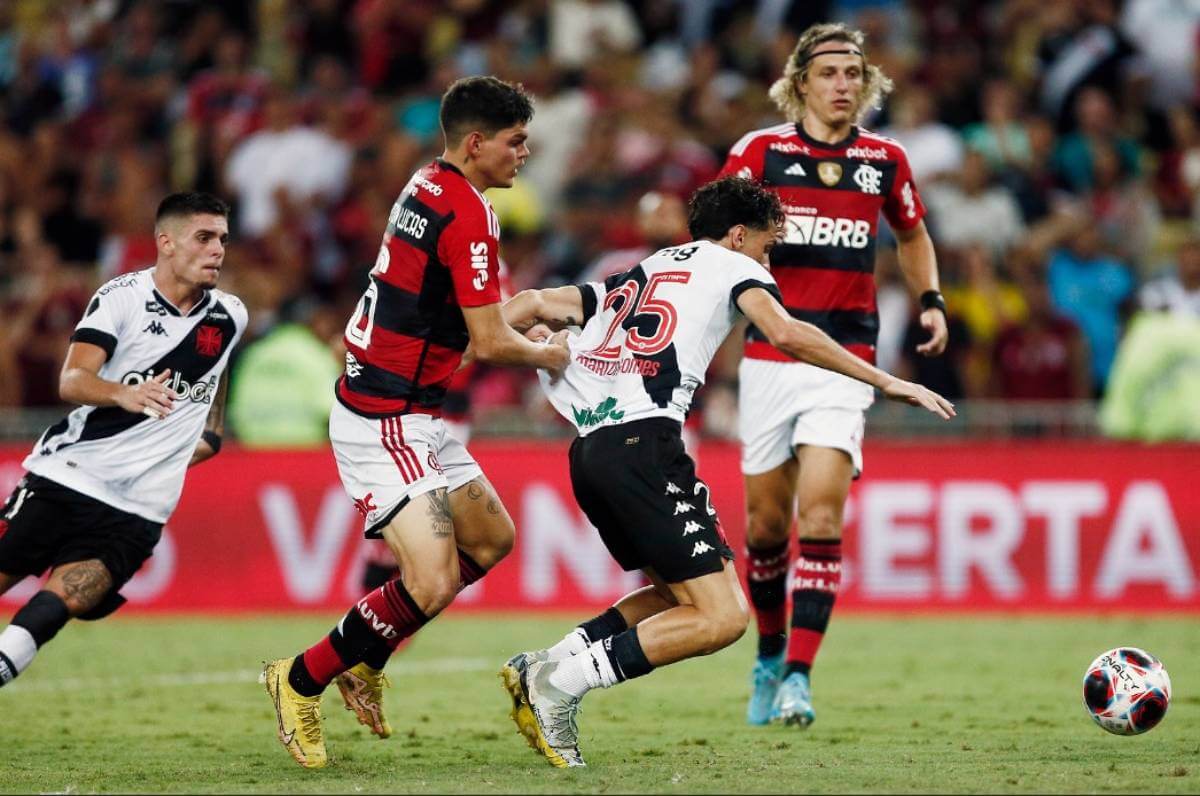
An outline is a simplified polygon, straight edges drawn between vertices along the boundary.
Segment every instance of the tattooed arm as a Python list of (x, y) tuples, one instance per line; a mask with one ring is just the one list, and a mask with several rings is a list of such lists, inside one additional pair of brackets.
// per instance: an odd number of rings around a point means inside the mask
[(221, 381), (206, 420), (205, 427), (189, 462), (189, 468), (214, 456), (220, 451), (224, 426), (228, 379), (221, 379)]
[(577, 326), (582, 324), (584, 311), (582, 295), (578, 287), (569, 285), (557, 288), (522, 291), (504, 303), (502, 310), (506, 322), (519, 331), (525, 331), (537, 323), (543, 323), (556, 332), (568, 326)]

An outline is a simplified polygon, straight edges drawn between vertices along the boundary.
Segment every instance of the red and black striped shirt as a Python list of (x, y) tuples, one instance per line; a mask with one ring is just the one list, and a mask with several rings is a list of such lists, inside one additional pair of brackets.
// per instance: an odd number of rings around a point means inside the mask
[[(786, 308), (793, 317), (818, 326), (853, 353), (873, 363), (879, 327), (873, 276), (878, 218), (881, 210), (893, 229), (906, 230), (917, 226), (926, 212), (916, 188), (905, 151), (898, 142), (855, 126), (844, 140), (831, 144), (819, 142), (806, 134), (800, 125), (789, 123), (748, 133), (733, 146), (721, 173), (757, 180), (777, 191), (787, 217), (784, 239), (771, 250), (772, 273), (780, 288)], [(771, 346), (762, 333), (753, 326), (747, 331), (746, 357), (793, 362), (789, 356)]]
[(439, 415), (450, 382), (470, 339), (461, 308), (498, 303), (501, 298), (498, 268), (499, 222), (489, 202), (454, 165), (438, 159), (416, 172), (392, 208), (377, 261), (370, 274), (370, 283), (345, 329), (346, 369), (336, 388), (339, 400), (350, 410), (367, 417), (381, 417), (411, 413)]

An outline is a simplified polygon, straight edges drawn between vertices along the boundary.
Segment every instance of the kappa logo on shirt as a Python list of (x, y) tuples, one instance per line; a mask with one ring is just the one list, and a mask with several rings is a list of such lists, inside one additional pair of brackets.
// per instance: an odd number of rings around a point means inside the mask
[(149, 333), (156, 336), (164, 336), (168, 334), (164, 326), (158, 321), (152, 321), (143, 329), (143, 333)]

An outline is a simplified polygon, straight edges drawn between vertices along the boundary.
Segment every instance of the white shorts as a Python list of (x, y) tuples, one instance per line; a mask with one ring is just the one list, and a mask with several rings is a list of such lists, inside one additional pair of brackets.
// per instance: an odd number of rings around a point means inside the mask
[(852, 459), (856, 478), (862, 471), (862, 443), (865, 425), (865, 413), (874, 401), (874, 389), (869, 385), (835, 372), (800, 362), (781, 362), (744, 358), (739, 367), (739, 434), (742, 445), (741, 471), (746, 475), (762, 474), (779, 466), (792, 457), (797, 446), (812, 445), (845, 451)]
[(462, 443), (448, 433), (442, 419), (422, 414), (403, 415), (379, 419), (363, 417), (350, 411), (339, 402), (335, 402), (330, 416), (329, 435), (343, 486), (364, 518), (364, 533), (369, 538), (378, 538), (381, 530), (413, 498), (440, 487), (453, 491), (481, 475), (482, 471)]

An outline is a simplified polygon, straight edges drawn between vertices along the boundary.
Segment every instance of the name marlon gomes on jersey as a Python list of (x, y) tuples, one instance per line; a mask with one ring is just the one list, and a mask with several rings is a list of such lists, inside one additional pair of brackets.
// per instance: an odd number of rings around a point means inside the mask
[[(187, 400), (197, 403), (210, 404), (216, 391), (218, 380), (217, 375), (212, 375), (207, 379), (193, 384), (183, 379), (181, 373), (176, 371), (166, 385), (175, 395), (177, 400)], [(151, 369), (144, 372), (138, 371), (127, 372), (121, 379), (121, 383), (130, 386), (137, 386), (154, 377), (155, 370)]]

